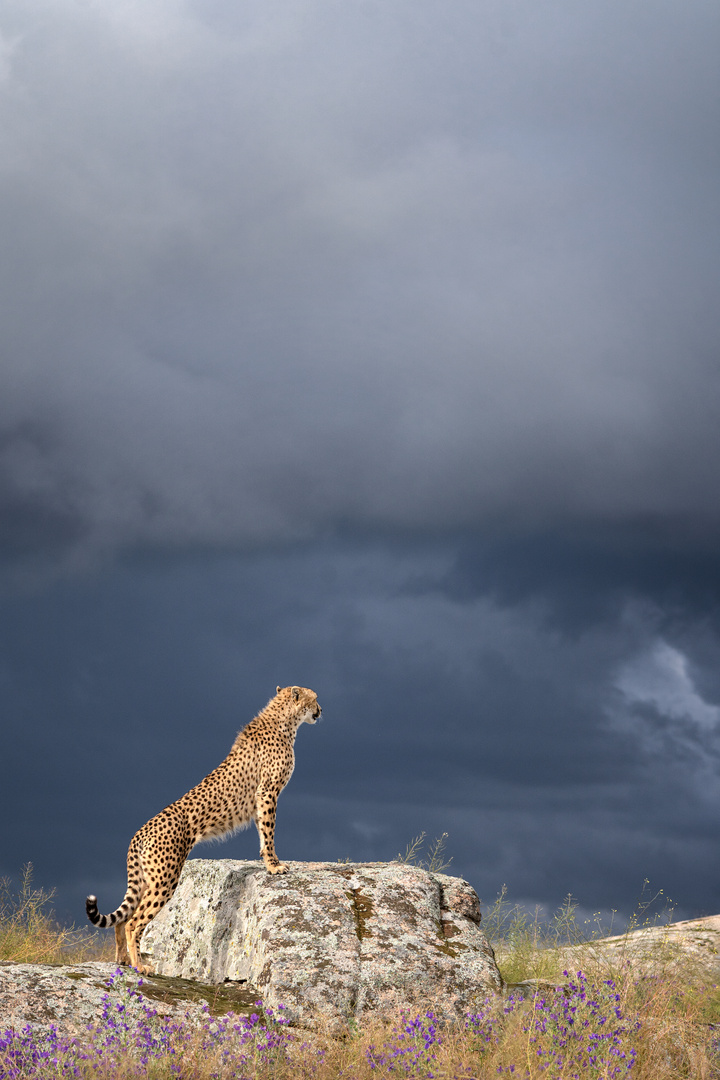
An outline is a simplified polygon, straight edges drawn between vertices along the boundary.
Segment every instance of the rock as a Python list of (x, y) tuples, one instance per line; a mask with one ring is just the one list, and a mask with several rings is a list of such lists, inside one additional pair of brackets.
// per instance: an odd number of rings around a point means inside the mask
[(698, 976), (715, 979), (720, 978), (720, 915), (642, 928), (620, 935), (600, 939), (562, 951), (566, 962), (572, 963), (579, 956), (590, 956), (594, 961), (615, 965), (629, 965), (639, 974), (658, 974), (680, 968), (687, 970), (694, 968)]
[[(206, 1009), (213, 1015), (250, 1012), (256, 997), (250, 990), (236, 986), (216, 987), (180, 979), (148, 977), (140, 979), (134, 971), (119, 970), (113, 962), (85, 962), (74, 965), (32, 964), (5, 962), (0, 964), (0, 1033), (10, 1029), (20, 1031), (27, 1025), (40, 1032), (54, 1027), (67, 1034), (80, 1034), (91, 1025), (100, 1024), (108, 996), (112, 1005), (124, 1005), (129, 1018), (140, 1014), (144, 1005), (149, 1005), (162, 1015), (180, 1018), (187, 1015), (199, 1022), (206, 1017)], [(139, 995), (128, 995), (128, 990), (139, 991)]]
[(139, 953), (158, 973), (215, 983), (229, 981), (253, 987), (269, 1006), (284, 1005), (289, 1021), (312, 1024), (320, 1020), (337, 1023), (360, 1017), (368, 1010), (433, 1006), (442, 1017), (457, 1018), (503, 987), (492, 949), (480, 928), (480, 911), (476, 893), (466, 881), (402, 864), (290, 863), (287, 875), (269, 876), (260, 862), (224, 860), (190, 860), (185, 866), (174, 897), (144, 932)]
[[(575, 945), (541, 948), (528, 957), (531, 964), (542, 961), (543, 969), (552, 973), (550, 978), (529, 978), (517, 983), (505, 982), (503, 992), (524, 997), (554, 989), (562, 989), (567, 983), (563, 972), (604, 971), (608, 977), (616, 978), (625, 973), (636, 979), (649, 977), (675, 979), (685, 984), (692, 982), (717, 982), (720, 978), (720, 915), (672, 923), (648, 926), (605, 938), (594, 938)], [(502, 945), (498, 949), (503, 964)]]

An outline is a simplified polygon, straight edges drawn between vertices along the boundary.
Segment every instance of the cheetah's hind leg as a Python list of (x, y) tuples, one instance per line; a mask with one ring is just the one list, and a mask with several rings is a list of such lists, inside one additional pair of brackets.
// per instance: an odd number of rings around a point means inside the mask
[(187, 852), (182, 850), (179, 857), (175, 858), (172, 863), (165, 863), (164, 870), (166, 877), (162, 878), (162, 869), (151, 872), (144, 866), (144, 889), (142, 898), (138, 906), (126, 925), (127, 944), (131, 965), (144, 975), (151, 975), (155, 973), (153, 968), (140, 962), (139, 952), (142, 935), (147, 926), (167, 903), (175, 891)]
[(155, 912), (149, 910), (150, 904), (141, 904), (132, 919), (128, 921), (126, 933), (130, 965), (142, 975), (149, 976), (155, 974), (154, 969), (148, 965), (141, 963), (139, 952), (140, 941), (143, 931), (154, 916)]
[(125, 966), (130, 966), (131, 960), (128, 948), (126, 929), (127, 925), (126, 921), (121, 923), (116, 923), (114, 928), (115, 932), (116, 952), (115, 961), (118, 965)]

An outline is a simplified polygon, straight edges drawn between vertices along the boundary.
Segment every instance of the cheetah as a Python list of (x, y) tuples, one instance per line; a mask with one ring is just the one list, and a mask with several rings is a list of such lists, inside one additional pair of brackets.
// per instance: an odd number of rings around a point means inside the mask
[(189, 851), (201, 840), (225, 837), (255, 822), (260, 840), (260, 853), (269, 874), (284, 874), (288, 868), (278, 860), (274, 846), (277, 798), (290, 779), (294, 766), (294, 742), (300, 723), (315, 724), (322, 712), (315, 691), (297, 686), (280, 688), (263, 710), (240, 731), (227, 757), (193, 789), (155, 816), (136, 833), (130, 844), (127, 857), (128, 885), (121, 906), (108, 915), (99, 914), (95, 895), (87, 896), (86, 909), (90, 922), (99, 927), (115, 926), (116, 963), (134, 967), (142, 974), (152, 974), (152, 970), (139, 962), (139, 944), (144, 929), (172, 897)]

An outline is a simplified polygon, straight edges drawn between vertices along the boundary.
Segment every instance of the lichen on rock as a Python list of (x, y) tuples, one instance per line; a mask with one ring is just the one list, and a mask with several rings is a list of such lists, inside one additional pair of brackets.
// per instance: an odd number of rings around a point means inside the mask
[(194, 1019), (200, 1024), (208, 1012), (215, 1017), (230, 1012), (241, 1014), (254, 1011), (257, 993), (242, 984), (207, 985), (197, 981), (166, 977), (141, 978), (132, 969), (118, 969), (116, 963), (88, 962), (73, 965), (51, 964), (32, 964), (0, 962), (0, 1031), (11, 1029), (21, 1032), (28, 1024), (33, 1030), (43, 1031), (55, 1027), (67, 1033), (79, 1034), (100, 1021), (108, 999), (114, 1005), (122, 1005), (129, 1018), (141, 1014), (144, 1003), (152, 1005), (161, 1015)]
[(474, 889), (461, 879), (398, 863), (290, 863), (287, 875), (269, 876), (260, 862), (221, 860), (191, 860), (186, 864), (175, 896), (144, 933), (140, 953), (159, 973), (212, 983), (243, 982), (270, 1006), (285, 1005), (287, 1018), (296, 1023), (343, 1022), (375, 1009), (433, 1005), (440, 1015), (457, 1018), (503, 986), (492, 949), (480, 928), (480, 908)]

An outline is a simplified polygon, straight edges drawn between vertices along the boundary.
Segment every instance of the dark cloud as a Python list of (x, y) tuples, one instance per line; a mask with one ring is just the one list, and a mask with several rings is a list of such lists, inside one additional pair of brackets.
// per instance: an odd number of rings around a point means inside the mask
[(315, 536), (340, 527), (447, 531), (497, 518), (526, 526), (550, 520), (672, 520), (717, 531), (717, 425), (715, 184), (713, 7), (704, 3), (647, 6), (551, 4), (540, 17), (532, 5), (416, 3), (258, 6), (168, 4), (117, 8), (39, 3), (6, 6), (2, 24), (4, 165), (0, 189), (4, 243), (2, 490), (9, 531), (30, 547), (89, 554), (135, 545), (252, 545)]
[[(320, 691), (325, 723), (299, 733), (296, 773), (282, 798), (278, 843), (282, 851), (299, 858), (391, 858), (424, 828), (432, 837), (448, 830), (456, 870), (470, 878), (488, 902), (506, 882), (514, 897), (553, 907), (570, 890), (585, 903), (630, 912), (645, 876), (672, 896), (684, 913), (711, 909), (716, 885), (710, 853), (717, 840), (720, 696), (701, 690), (697, 673), (718, 670), (720, 639), (700, 620), (688, 619), (684, 632), (667, 642), (653, 610), (629, 600), (624, 612), (573, 635), (555, 629), (541, 602), (499, 603), (488, 596), (460, 600), (416, 583), (451, 568), (454, 551), (435, 545), (415, 549), (339, 545), (271, 556), (134, 560), (93, 578), (67, 580), (6, 600), (0, 636), (2, 710), (7, 719), (5, 797), (18, 824), (5, 842), (0, 871), (10, 873), (31, 857), (44, 881), (58, 883), (63, 911), (75, 910), (84, 889), (120, 895), (126, 845), (136, 827), (195, 783), (226, 754), (236, 730), (269, 698), (276, 682), (303, 681)], [(198, 856), (255, 857), (256, 837), (245, 833), (221, 848), (199, 848)]]
[[(568, 526), (550, 531), (500, 531), (470, 536), (458, 542), (458, 556), (445, 578), (436, 585), (459, 602), (487, 595), (502, 605), (513, 605), (533, 599), (542, 601), (553, 624), (574, 633), (605, 619), (616, 619), (630, 598), (654, 605), (657, 617), (668, 629), (676, 622), (682, 623), (688, 616), (716, 621), (720, 612), (720, 558), (714, 538), (655, 522), (629, 526), (607, 523), (591, 529)], [(420, 587), (429, 587), (431, 583), (425, 580)]]
[[(647, 875), (689, 912), (716, 909), (720, 636), (718, 621), (717, 115), (717, 4), (488, 2), (227, 3), (222, 0), (103, 3), (10, 1), (0, 14), (0, 350), (0, 698), (6, 719), (4, 813), (17, 824), (0, 851), (0, 871), (14, 873), (31, 858), (43, 883), (58, 883), (63, 912), (79, 910), (89, 888), (115, 904), (122, 893), (125, 846), (134, 829), (214, 766), (279, 681), (317, 687), (327, 722), (300, 735), (297, 771), (280, 807), (279, 850), (297, 858), (392, 857), (417, 833), (450, 831), (456, 866), (490, 899), (505, 881), (516, 897), (552, 905), (572, 890), (589, 906), (630, 908)], [(254, 855), (255, 839), (243, 836), (217, 853)]]

